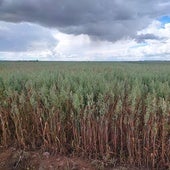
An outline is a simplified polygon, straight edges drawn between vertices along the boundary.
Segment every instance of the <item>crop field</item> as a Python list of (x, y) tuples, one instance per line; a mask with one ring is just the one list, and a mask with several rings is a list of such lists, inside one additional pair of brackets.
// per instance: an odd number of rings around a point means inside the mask
[(97, 159), (112, 164), (128, 164), (140, 167), (146, 167), (158, 169), (170, 167), (170, 62), (71, 62), (0, 62), (0, 144), (3, 148), (13, 146), (27, 150), (34, 150), (38, 149), (63, 154), (72, 154), (84, 157), (90, 159)]

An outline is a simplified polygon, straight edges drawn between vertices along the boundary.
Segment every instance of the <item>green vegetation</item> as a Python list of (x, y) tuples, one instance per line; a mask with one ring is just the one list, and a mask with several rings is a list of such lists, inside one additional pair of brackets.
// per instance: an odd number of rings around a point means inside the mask
[(53, 151), (64, 154), (76, 154), (93, 159), (97, 159), (109, 162), (113, 161), (115, 164), (128, 163), (139, 167), (143, 166), (155, 168), (167, 168), (170, 164), (170, 66), (170, 62), (139, 62), (129, 63), (95, 62), (0, 62), (0, 145), (6, 147), (13, 145), (25, 149), (40, 149)]

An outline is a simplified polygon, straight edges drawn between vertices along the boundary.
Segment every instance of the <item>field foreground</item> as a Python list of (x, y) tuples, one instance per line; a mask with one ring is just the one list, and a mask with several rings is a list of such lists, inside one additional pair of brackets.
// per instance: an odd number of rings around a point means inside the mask
[[(162, 170), (170, 168), (170, 62), (153, 62), (115, 63), (85, 62), (0, 62), (0, 145), (3, 149), (12, 147), (17, 148), (16, 153), (21, 148), (22, 154), (28, 151), (33, 151), (38, 150), (42, 153), (61, 155), (74, 155), (81, 158), (91, 160), (98, 160), (97, 164), (104, 166), (108, 164), (114, 166), (126, 164), (137, 167), (143, 167)], [(19, 156), (18, 166), (20, 164), (22, 156)]]
[[(98, 160), (84, 160), (86, 159), (71, 156), (67, 156), (59, 155), (54, 154), (52, 155), (48, 152), (41, 153), (40, 151), (28, 151), (18, 150), (12, 147), (4, 150), (0, 150), (0, 169), (3, 170), (16, 170), (14, 169), (21, 170), (139, 170), (139, 169), (128, 165), (130, 167), (124, 166), (119, 166), (109, 165), (109, 163), (106, 167), (102, 161)], [(144, 168), (140, 168), (140, 169), (141, 170), (149, 170)]]

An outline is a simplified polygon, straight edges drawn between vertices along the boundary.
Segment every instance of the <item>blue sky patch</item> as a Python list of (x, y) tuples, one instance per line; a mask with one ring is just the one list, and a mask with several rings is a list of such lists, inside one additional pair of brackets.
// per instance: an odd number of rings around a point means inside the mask
[(170, 16), (163, 16), (157, 19), (162, 23), (163, 26), (168, 23), (170, 23)]

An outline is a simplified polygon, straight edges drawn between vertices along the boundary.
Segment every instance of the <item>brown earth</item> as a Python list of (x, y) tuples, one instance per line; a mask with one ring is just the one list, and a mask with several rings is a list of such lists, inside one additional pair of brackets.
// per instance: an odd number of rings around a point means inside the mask
[(54, 155), (56, 154), (50, 155), (50, 153), (49, 152), (31, 151), (27, 152), (29, 151), (18, 150), (12, 147), (11, 148), (5, 149), (0, 148), (0, 170), (139, 170), (136, 168), (119, 167), (113, 167), (114, 165), (106, 167), (104, 167), (104, 163), (100, 161), (96, 160), (89, 161), (82, 158), (74, 157), (68, 157), (60, 155)]

